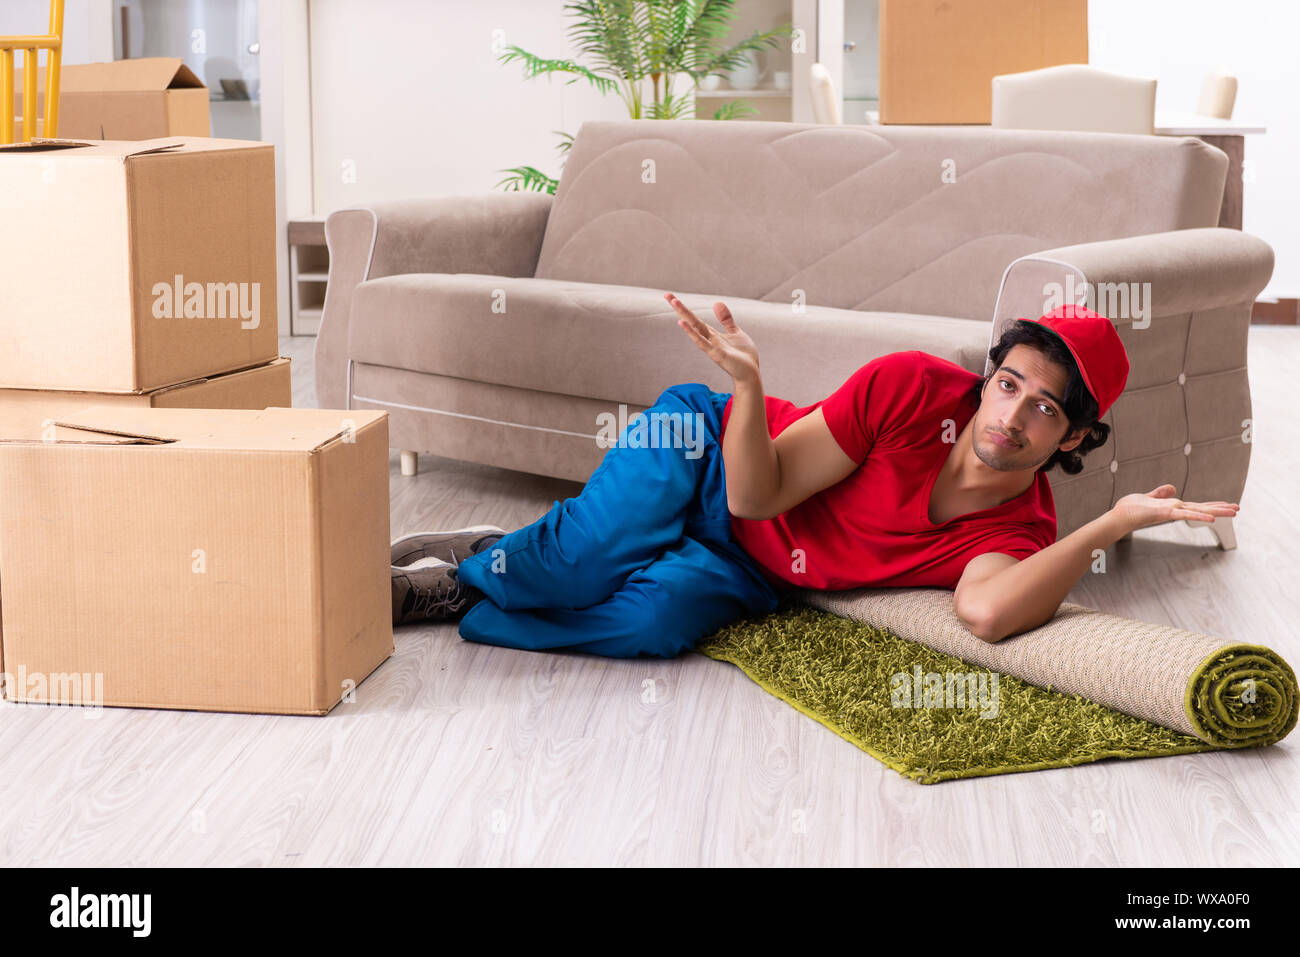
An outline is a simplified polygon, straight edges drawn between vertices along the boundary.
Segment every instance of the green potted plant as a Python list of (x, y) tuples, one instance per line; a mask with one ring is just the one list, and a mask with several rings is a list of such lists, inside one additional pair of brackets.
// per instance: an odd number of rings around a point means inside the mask
[[(546, 59), (510, 44), (498, 58), (503, 64), (517, 59), (525, 65), (525, 79), (558, 73), (572, 74), (569, 84), (585, 79), (603, 95), (615, 92), (622, 98), (632, 119), (682, 119), (691, 117), (694, 105), (689, 91), (673, 92), (673, 77), (687, 75), (694, 89), (707, 75), (723, 75), (744, 65), (746, 55), (765, 46), (776, 47), (781, 38), (793, 35), (791, 23), (766, 32), (758, 32), (728, 48), (722, 41), (734, 16), (734, 0), (582, 0), (564, 6), (575, 18), (568, 32), (579, 52), (592, 66), (567, 59)], [(554, 193), (559, 181), (529, 165), (498, 171), (511, 174), (497, 184), (508, 190), (529, 190)], [(758, 112), (743, 99), (721, 104), (713, 115), (713, 120), (739, 119)], [(562, 131), (554, 131), (562, 138), (558, 148), (563, 158), (572, 144), (573, 136)], [(647, 98), (646, 81), (651, 85)]]

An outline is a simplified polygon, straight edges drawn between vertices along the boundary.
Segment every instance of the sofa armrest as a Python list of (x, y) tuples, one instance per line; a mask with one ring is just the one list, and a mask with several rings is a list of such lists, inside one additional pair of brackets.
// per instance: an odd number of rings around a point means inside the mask
[[(1084, 304), (1113, 320), (1129, 355), (1130, 369), (1125, 391), (1101, 420), (1112, 428), (1106, 444), (1085, 456), (1083, 471), (1071, 477), (1055, 470), (1051, 475), (1057, 506), (1057, 538), (1063, 538), (1112, 506), (1122, 495), (1170, 482), (1182, 499), (1239, 501), (1249, 467), (1251, 402), (1247, 371), (1247, 342), (1253, 303), (1273, 274), (1274, 250), (1261, 239), (1234, 229), (1213, 227), (1181, 230), (1061, 247), (1021, 257), (1006, 267), (996, 303), (989, 348), (1016, 317), (1036, 318), (1064, 303)], [(984, 375), (992, 370), (986, 354)]]
[[(1271, 278), (1274, 262), (1273, 249), (1263, 240), (1235, 229), (1209, 227), (1171, 231), (1062, 247), (1026, 255), (1012, 262), (1004, 272), (995, 308), (995, 342), (1003, 324), (1016, 317), (1037, 318), (1062, 303), (1083, 303), (1116, 321), (1117, 325), (1131, 324), (1136, 331), (1147, 328), (1153, 318), (1251, 303)], [(1084, 302), (1079, 292), (1088, 290), (1089, 299)]]
[(372, 278), (409, 273), (476, 273), (514, 277), (533, 276), (554, 196), (545, 193), (517, 192), (383, 202), (362, 208), (339, 210), (326, 217), (325, 228), (330, 264), (323, 314), (315, 347), (316, 397), (321, 408), (347, 408), (348, 330), (353, 293), (358, 284)]

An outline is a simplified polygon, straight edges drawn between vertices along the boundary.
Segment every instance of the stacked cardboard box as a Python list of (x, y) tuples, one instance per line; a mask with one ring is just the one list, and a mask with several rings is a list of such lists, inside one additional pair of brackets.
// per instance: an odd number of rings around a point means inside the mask
[(958, 3), (923, 0), (879, 0), (879, 103), (881, 124), (991, 124), (993, 76), (1023, 72), (1061, 64), (1088, 63), (1088, 0), (964, 0)]
[(0, 314), (0, 388), (75, 390), (137, 394), (268, 363), (278, 357), (273, 148), (265, 143), (192, 137), (170, 137), (159, 140), (83, 143), (50, 140), (0, 147), (0, 194), (5, 200), (5, 227), (0, 232), (0, 286), (4, 291), (4, 307)]
[[(179, 58), (154, 57), (95, 63), (63, 65), (60, 72), (60, 83), (58, 136), (67, 139), (96, 140), (136, 140), (179, 135), (208, 136), (211, 130), (209, 90)], [(15, 80), (15, 116), (22, 116), (23, 70), (18, 69)], [(45, 68), (38, 68), (38, 119), (44, 116)], [(18, 134), (23, 129), (20, 121), (15, 128)], [(38, 121), (37, 135), (44, 134)]]
[[(386, 416), (292, 408), (288, 361), (278, 356), (273, 147), (264, 143), (179, 136), (156, 140), (85, 142), (48, 140), (0, 148), (0, 425), (0, 637), (6, 698), (43, 701), (55, 673), (95, 673), (104, 683), (103, 704), (321, 714), (392, 651), (391, 603), (382, 556), (388, 545)], [(14, 679), (18, 671), (47, 676), (44, 685)], [(177, 549), (184, 549), (186, 575), (178, 577)]]
[(292, 405), (287, 361), (277, 357), (273, 147), (262, 143), (177, 137), (162, 140), (79, 144), (68, 141), (43, 141), (0, 148), (0, 194), (5, 195), (6, 227), (0, 234), (0, 277), (4, 306), (0, 314), (0, 434), (29, 435), (53, 414), (97, 400), (124, 405), (260, 408)]
[(0, 439), (0, 578), (6, 699), (27, 702), (324, 715), (342, 700), (356, 701), (355, 687), (393, 652), (389, 574), (388, 432), (386, 412), (275, 408), (258, 411), (112, 407), (97, 404), (61, 415), (51, 434), (39, 439)]

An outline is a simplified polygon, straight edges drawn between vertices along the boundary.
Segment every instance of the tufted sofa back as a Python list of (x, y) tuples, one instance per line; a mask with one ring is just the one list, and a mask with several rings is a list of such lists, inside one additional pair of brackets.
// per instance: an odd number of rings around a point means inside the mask
[(1227, 155), (1196, 138), (962, 127), (824, 125), (712, 120), (616, 120), (583, 123), (567, 158), (544, 235), (536, 277), (790, 302), (801, 292), (808, 304), (859, 310), (896, 311), (991, 320), (1001, 274), (1019, 256), (1066, 245), (1217, 224), (1227, 168)]

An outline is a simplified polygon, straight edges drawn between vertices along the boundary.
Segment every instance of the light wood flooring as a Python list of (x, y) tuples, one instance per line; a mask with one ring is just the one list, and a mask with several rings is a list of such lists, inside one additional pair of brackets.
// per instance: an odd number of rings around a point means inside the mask
[[(1125, 761), (924, 785), (911, 782), (757, 686), (735, 667), (692, 653), (667, 661), (605, 659), (570, 653), (524, 652), (467, 642), (447, 624), (398, 629), (394, 656), (357, 688), (358, 702), (323, 717), (287, 717), (105, 708), (89, 721), (81, 709), (0, 703), (0, 863), (7, 865), (1021, 865), (1300, 865), (1300, 733), (1273, 747), (1253, 751)], [(1233, 552), (1218, 551), (1210, 531), (1177, 524), (1142, 531), (1113, 549), (1110, 573), (1082, 580), (1068, 599), (1128, 616), (1270, 645), (1300, 667), (1300, 493), (1300, 430), (1296, 423), (1300, 329), (1256, 325), (1249, 346), (1256, 439)], [(423, 456), (418, 477), (402, 478), (395, 449), (391, 460), (392, 534), (489, 522), (511, 530), (532, 521), (581, 485)], [(314, 405), (311, 338), (283, 339), (282, 352), (292, 358), (296, 405)]]

